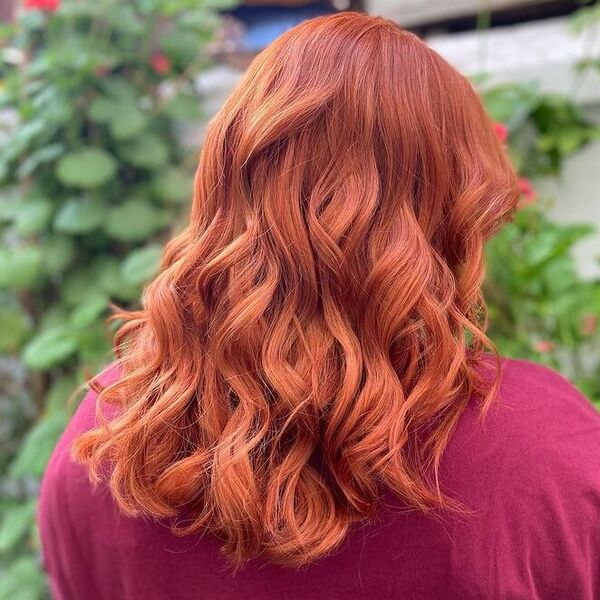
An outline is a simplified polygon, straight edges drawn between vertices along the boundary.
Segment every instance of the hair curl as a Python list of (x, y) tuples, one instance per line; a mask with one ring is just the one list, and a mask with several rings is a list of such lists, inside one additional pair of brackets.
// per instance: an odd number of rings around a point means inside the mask
[[(350, 12), (307, 21), (284, 34), (254, 60), (243, 80), (210, 124), (200, 160), (189, 227), (166, 245), (160, 273), (144, 292), (141, 311), (118, 311), (122, 323), (115, 340), (120, 379), (99, 389), (99, 426), (77, 438), (73, 455), (88, 466), (94, 480), (106, 479), (118, 506), (127, 514), (173, 519), (178, 533), (211, 530), (223, 540), (224, 550), (236, 565), (259, 553), (278, 564), (303, 565), (329, 552), (343, 540), (353, 522), (372, 516), (383, 489), (392, 489), (407, 507), (426, 510), (452, 503), (440, 490), (437, 474), (443, 450), (470, 396), (477, 395), (484, 410), (497, 394), (499, 361), (486, 361), (494, 367), (492, 377), (482, 374), (483, 353), (494, 349), (485, 335), (486, 317), (481, 291), (484, 241), (507, 219), (519, 198), (515, 175), (471, 84), (424, 43), (387, 20)], [(117, 407), (111, 419), (102, 414), (103, 403)]]

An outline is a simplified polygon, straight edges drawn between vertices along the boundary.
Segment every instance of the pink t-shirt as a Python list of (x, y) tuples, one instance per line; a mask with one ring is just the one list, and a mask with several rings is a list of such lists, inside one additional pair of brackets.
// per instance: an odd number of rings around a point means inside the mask
[[(163, 523), (120, 517), (107, 488), (92, 489), (84, 469), (71, 461), (69, 450), (74, 434), (94, 426), (96, 395), (89, 392), (56, 449), (43, 482), (38, 512), (44, 560), (56, 599), (99, 600), (278, 599), (311, 600), (317, 599), (430, 600), (458, 599), (589, 600), (600, 598), (600, 416), (591, 405), (566, 379), (546, 368), (522, 361), (506, 361), (500, 395), (483, 426), (477, 419), (476, 403), (469, 404), (443, 457), (442, 486), (476, 511), (468, 517), (447, 516), (442, 523), (416, 513), (402, 513), (396, 500), (390, 494), (373, 522), (358, 525), (337, 552), (301, 570), (272, 565), (256, 559), (234, 576), (220, 553), (218, 541), (208, 534), (176, 538)], [(105, 383), (116, 376), (114, 368), (105, 372)]]

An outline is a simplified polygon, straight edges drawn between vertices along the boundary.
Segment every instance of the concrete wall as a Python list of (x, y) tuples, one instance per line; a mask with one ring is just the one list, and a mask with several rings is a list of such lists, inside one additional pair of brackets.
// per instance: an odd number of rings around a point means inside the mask
[[(594, 70), (578, 75), (573, 66), (583, 57), (600, 57), (600, 45), (591, 34), (575, 36), (571, 31), (567, 19), (559, 18), (484, 31), (435, 36), (428, 40), (431, 46), (462, 72), (470, 75), (483, 72), (489, 73), (492, 82), (535, 81), (544, 91), (566, 94), (573, 98), (589, 117), (600, 124), (600, 74)], [(593, 223), (599, 230), (595, 236), (580, 244), (575, 251), (581, 275), (592, 277), (600, 277), (600, 141), (588, 146), (568, 159), (559, 178), (534, 181), (541, 195), (549, 197), (552, 201), (551, 216), (561, 222), (572, 223)]]
[(505, 9), (520, 6), (540, 4), (544, 0), (414, 0), (366, 0), (366, 8), (370, 13), (391, 18), (405, 26), (412, 26), (436, 22), (476, 14), (483, 9)]

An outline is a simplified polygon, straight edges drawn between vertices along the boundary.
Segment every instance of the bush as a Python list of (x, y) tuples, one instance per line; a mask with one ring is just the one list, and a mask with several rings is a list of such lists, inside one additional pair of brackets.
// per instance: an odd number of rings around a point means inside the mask
[(2, 71), (4, 87), (0, 97), (3, 124), (12, 123), (5, 131), (0, 150), (0, 230), (3, 242), (0, 252), (0, 351), (3, 355), (0, 378), (0, 567), (0, 598), (16, 598), (13, 586), (18, 584), (19, 598), (39, 597), (45, 589), (35, 553), (34, 504), (38, 483), (54, 445), (70, 415), (67, 400), (83, 377), (84, 368), (91, 373), (110, 360), (110, 340), (103, 324), (110, 302), (125, 304), (138, 300), (142, 287), (157, 271), (162, 242), (185, 213), (180, 206), (191, 198), (195, 153), (183, 145), (186, 122), (198, 122), (201, 116), (201, 99), (193, 81), (209, 60), (207, 49), (218, 24), (217, 10), (225, 0), (63, 0), (28, 0), (15, 26), (5, 32)]
[(597, 321), (600, 310), (600, 282), (584, 280), (578, 274), (572, 253), (573, 247), (586, 236), (598, 234), (592, 225), (560, 225), (549, 220), (545, 213), (550, 199), (538, 199), (528, 177), (559, 175), (563, 159), (600, 137), (600, 128), (585, 118), (577, 107), (567, 98), (552, 94), (542, 94), (533, 85), (511, 84), (484, 89), (483, 98), (489, 113), (497, 120), (500, 135), (506, 138), (514, 164), (525, 177), (520, 180), (523, 193), (521, 210), (516, 213), (512, 221), (487, 246), (488, 274), (484, 290), (490, 313), (490, 336), (503, 355), (546, 363), (567, 375), (596, 403), (600, 403), (600, 354), (598, 350), (599, 335)]

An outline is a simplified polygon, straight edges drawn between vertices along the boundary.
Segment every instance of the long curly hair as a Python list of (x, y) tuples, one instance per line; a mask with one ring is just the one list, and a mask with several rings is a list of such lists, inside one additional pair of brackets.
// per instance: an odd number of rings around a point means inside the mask
[(106, 481), (117, 504), (127, 514), (166, 519), (178, 534), (213, 531), (235, 566), (259, 554), (272, 562), (305, 565), (338, 547), (353, 523), (373, 516), (384, 490), (393, 491), (405, 508), (435, 512), (454, 503), (441, 489), (438, 474), (442, 453), (470, 397), (476, 398), (483, 414), (497, 394), (500, 361), (485, 333), (486, 313), (481, 291), (484, 268), (484, 242), (511, 214), (519, 195), (515, 174), (472, 85), (418, 38), (389, 21), (357, 13), (342, 13), (305, 22), (287, 32), (255, 58), (241, 83), (209, 125), (198, 167), (189, 227), (166, 245), (159, 275), (144, 290), (141, 310), (116, 312), (121, 325), (114, 341), (120, 375), (115, 383), (98, 387), (98, 426), (75, 440), (73, 457), (87, 465), (94, 481)]

